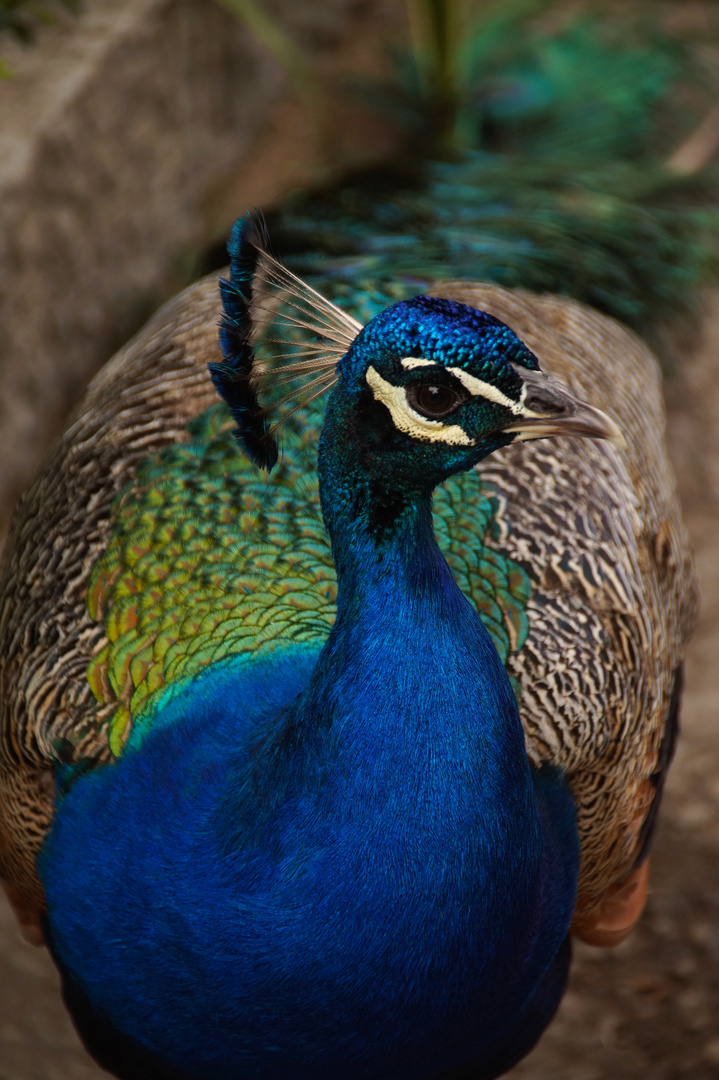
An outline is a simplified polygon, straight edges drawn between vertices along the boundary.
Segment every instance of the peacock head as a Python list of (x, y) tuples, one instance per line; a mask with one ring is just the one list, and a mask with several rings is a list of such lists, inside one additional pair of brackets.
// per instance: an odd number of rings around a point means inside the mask
[[(281, 265), (268, 251), (269, 241), (261, 220), (249, 214), (237, 222), (230, 237), (231, 277), (220, 284), (224, 310), (219, 337), (225, 361), (209, 365), (214, 383), (237, 421), (236, 440), (254, 464), (271, 470), (279, 455), (274, 433), (283, 421), (277, 407), (289, 400), (292, 410), (333, 386), (323, 437), (324, 450), (342, 458), (339, 468), (376, 485), (398, 483), (404, 491), (430, 490), (451, 474), (468, 469), (490, 453), (513, 442), (562, 434), (622, 440), (617, 427), (605, 414), (576, 398), (567, 388), (541, 373), (537, 359), (509, 327), (490, 315), (462, 303), (421, 295), (390, 306), (363, 326)], [(311, 381), (279, 398), (264, 392), (307, 378)], [(309, 334), (309, 339), (297, 341), (296, 334)]]
[(619, 430), (607, 415), (575, 397), (567, 388), (541, 373), (536, 358), (510, 328), (492, 316), (463, 304), (426, 295), (389, 306), (359, 332), (338, 366), (339, 381), (333, 396), (347, 438), (362, 457), (362, 469), (410, 481), (410, 475), (431, 488), (453, 473), (467, 469), (492, 452), (513, 442), (559, 435), (621, 440)]

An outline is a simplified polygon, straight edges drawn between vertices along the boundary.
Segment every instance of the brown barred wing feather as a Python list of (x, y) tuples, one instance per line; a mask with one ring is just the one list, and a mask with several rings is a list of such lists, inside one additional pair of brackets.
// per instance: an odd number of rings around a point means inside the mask
[(616, 889), (648, 854), (647, 821), (651, 825), (662, 786), (656, 779), (666, 768), (668, 730), (678, 723), (680, 666), (695, 620), (698, 588), (665, 443), (665, 420), (659, 367), (644, 343), (614, 321), (573, 301), (512, 292), (492, 286), (451, 283), (436, 291), (488, 311), (508, 323), (537, 355), (543, 368), (615, 418), (626, 438), (626, 449), (590, 440), (548, 440), (514, 445), (490, 457), (477, 468), (482, 482), (495, 489), (498, 505), (496, 537), (486, 540), (523, 566), (532, 582), (527, 608), (528, 635), (521, 649), (508, 657), (507, 668), (521, 688), (520, 709), (532, 761), (552, 761), (566, 770), (577, 805), (583, 859), (574, 928), (587, 937), (608, 890)]

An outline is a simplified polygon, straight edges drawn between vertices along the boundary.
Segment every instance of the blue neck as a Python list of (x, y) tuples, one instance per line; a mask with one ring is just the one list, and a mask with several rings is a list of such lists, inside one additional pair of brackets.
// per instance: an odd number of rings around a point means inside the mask
[[(411, 491), (383, 482), (373, 485), (372, 473), (349, 437), (340, 408), (330, 406), (322, 438), (319, 466), (322, 502), (338, 575), (337, 619), (304, 692), (287, 710), (279, 727), (274, 727), (256, 760), (253, 789), (273, 793), (263, 802), (271, 815), (292, 790), (316, 791), (329, 767), (338, 779), (338, 797), (350, 805), (354, 794), (378, 820), (391, 796), (393, 814), (401, 810), (415, 815), (424, 801), (430, 828), (438, 814), (458, 825), (457, 846), (466, 851), (465, 829), (471, 833), (491, 822), (494, 854), (500, 862), (504, 851), (519, 845), (527, 857), (525, 868), (540, 856), (541, 842), (533, 786), (516, 703), (504, 668), (479, 616), (457, 586), (434, 538), (431, 516), (431, 483)], [(505, 865), (496, 880), (507, 880)]]

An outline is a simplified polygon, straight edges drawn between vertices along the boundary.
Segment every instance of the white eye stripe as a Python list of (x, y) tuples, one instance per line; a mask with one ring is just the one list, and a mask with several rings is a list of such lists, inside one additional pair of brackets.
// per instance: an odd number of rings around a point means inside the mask
[(459, 368), (451, 367), (446, 370), (452, 373), (473, 396), (482, 397), (506, 408), (514, 415), (526, 415), (522, 405), (526, 393), (526, 386), (523, 386), (519, 401), (513, 399), (502, 393), (499, 389)]
[(366, 378), (375, 398), (387, 407), (398, 430), (415, 438), (433, 442), (442, 442), (454, 445), (473, 445), (473, 442), (459, 425), (455, 424), (446, 425), (439, 421), (429, 419), (422, 416), (411, 408), (407, 400), (405, 387), (397, 387), (385, 380), (371, 365), (367, 370)]
[(404, 368), (411, 370), (416, 368), (428, 366), (432, 367), (437, 366), (433, 361), (424, 358), (406, 357), (400, 360), (400, 362)]
[[(457, 378), (472, 396), (482, 397), (506, 408), (514, 415), (524, 415), (523, 402), (526, 395), (526, 386), (523, 386), (519, 401), (512, 399), (490, 384), (457, 367), (444, 368)], [(405, 357), (400, 362), (405, 369), (410, 370), (422, 367), (441, 367), (434, 362), (425, 358)]]

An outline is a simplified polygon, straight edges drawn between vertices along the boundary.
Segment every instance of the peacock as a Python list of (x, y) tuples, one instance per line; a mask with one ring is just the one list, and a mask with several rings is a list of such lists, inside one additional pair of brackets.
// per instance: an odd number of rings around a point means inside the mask
[[(270, 232), (257, 214), (244, 214), (232, 229), (228, 277), (211, 274), (169, 303), (96, 377), (16, 514), (0, 587), (0, 877), (28, 939), (47, 944), (62, 975), (64, 998), (89, 1052), (119, 1080), (335, 1080), (492, 1080), (530, 1051), (559, 1006), (570, 962), (570, 932), (598, 946), (618, 943), (635, 925), (646, 899), (650, 845), (678, 727), (684, 653), (697, 606), (692, 563), (666, 452), (659, 366), (644, 342), (610, 317), (573, 299), (477, 282), (462, 263), (462, 279), (427, 283), (448, 243), (450, 211), (471, 255), (514, 268), (519, 246), (474, 243), (480, 183), (505, 163), (470, 152), (378, 194), (371, 178), (289, 204)], [(285, 261), (273, 251), (274, 234), (289, 248)], [(407, 227), (412, 205), (423, 227)]]

